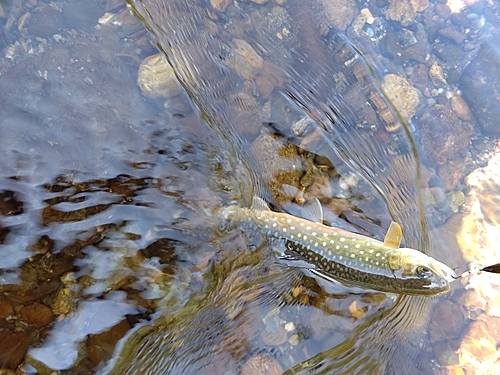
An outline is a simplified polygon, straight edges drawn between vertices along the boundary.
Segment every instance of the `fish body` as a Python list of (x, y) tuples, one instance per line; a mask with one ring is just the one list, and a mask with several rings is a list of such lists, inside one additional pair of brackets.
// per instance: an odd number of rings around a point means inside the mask
[(257, 197), (251, 209), (232, 206), (224, 208), (222, 212), (224, 219), (234, 223), (240, 223), (250, 229), (263, 231), (267, 235), (286, 241), (286, 247), (293, 254), (313, 265), (322, 273), (363, 287), (385, 292), (416, 295), (435, 295), (449, 290), (449, 284), (456, 274), (449, 267), (417, 250), (399, 247), (402, 236), (401, 227), (394, 222), (389, 229), (384, 242), (312, 221), (290, 215), (269, 210), (266, 204)]

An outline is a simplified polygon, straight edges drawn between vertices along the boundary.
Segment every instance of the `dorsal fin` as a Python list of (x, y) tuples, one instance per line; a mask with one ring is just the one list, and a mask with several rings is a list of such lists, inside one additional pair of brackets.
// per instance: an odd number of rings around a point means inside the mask
[(323, 222), (323, 210), (321, 205), (318, 199), (314, 198), (307, 201), (302, 208), (301, 213), (301, 215), (304, 219), (312, 221), (318, 223), (322, 224)]
[(257, 196), (253, 196), (253, 198), (251, 208), (252, 210), (263, 211), (270, 211), (270, 209), (266, 202), (261, 198)]
[(391, 248), (399, 248), (402, 238), (402, 231), (401, 226), (397, 223), (393, 221), (390, 225), (386, 234), (384, 241), (384, 246)]

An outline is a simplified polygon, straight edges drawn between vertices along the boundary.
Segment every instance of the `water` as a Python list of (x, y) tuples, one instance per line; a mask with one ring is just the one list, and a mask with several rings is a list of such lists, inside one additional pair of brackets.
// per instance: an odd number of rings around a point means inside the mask
[[(8, 15), (4, 20), (0, 91), (3, 160), (0, 164), (2, 193), (1, 304), (15, 309), (2, 324), (4, 343), (23, 331), (23, 345), (2, 349), (1, 364), (12, 369), (22, 362), (29, 371), (46, 367), (69, 373), (163, 374), (259, 373), (259, 364), (277, 373), (358, 374), (438, 374), (455, 361), (442, 346), (454, 348), (465, 324), (460, 320), (450, 330), (434, 334), (437, 307), (444, 306), (447, 296), (433, 298), (401, 297), (329, 283), (277, 259), (284, 244), (269, 242), (262, 234), (221, 230), (213, 216), (219, 206), (230, 204), (249, 205), (254, 194), (264, 197), (277, 210), (301, 211), (291, 203), (314, 195), (321, 200), (327, 222), (381, 239), (392, 218), (402, 224), (406, 246), (417, 248), (453, 266), (464, 266), (456, 249), (448, 247), (443, 236), (429, 236), (428, 228), (444, 223), (454, 212), (447, 195), (463, 188), (457, 178), (480, 163), (480, 152), (469, 146), (469, 138), (490, 148), (485, 120), (460, 120), (450, 114), (448, 98), (474, 81), (467, 78), (466, 62), (494, 80), (495, 68), (474, 57), (495, 55), (488, 43), (498, 24), (498, 10), (492, 9), (488, 21), (481, 16), (481, 3), (462, 12), (468, 20), (449, 15), (444, 24), (469, 38), (461, 45), (446, 39), (432, 45), (425, 39), (449, 33), (430, 17), (442, 11), (437, 4), (418, 12), (414, 26), (389, 24), (373, 4), (368, 5), (376, 20), (348, 27), (322, 13), (328, 2), (242, 3), (217, 12), (205, 1), (148, 1), (129, 2), (138, 17), (154, 35), (159, 47), (167, 56), (186, 92), (168, 99), (145, 99), (135, 82), (140, 61), (155, 52), (142, 25), (120, 3), (87, 3), (93, 9), (84, 15), (70, 0), (58, 3), (57, 14), (43, 3), (34, 8), (17, 0), (5, 5)], [(446, 85), (434, 74), (435, 85), (421, 81), (420, 70), (433, 65), (425, 57), (429, 53), (442, 66), (453, 52), (460, 62), (447, 70)], [(411, 109), (390, 95), (399, 88), (416, 103), (413, 90), (393, 75), (406, 76), (418, 90), (418, 105)], [(40, 323), (21, 308), (42, 303), (50, 308), (48, 321)], [(116, 14), (120, 22), (96, 24), (106, 9)], [(358, 13), (350, 3), (343, 19), (353, 19)], [(32, 344), (29, 339), (32, 332), (45, 338)], [(458, 284), (451, 300), (456, 302), (462, 291)], [(494, 113), (495, 103), (489, 103), (487, 113)]]

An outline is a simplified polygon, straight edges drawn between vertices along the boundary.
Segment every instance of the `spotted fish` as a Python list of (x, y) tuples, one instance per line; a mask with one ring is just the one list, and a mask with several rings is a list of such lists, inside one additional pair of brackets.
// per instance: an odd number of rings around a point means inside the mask
[(222, 209), (222, 216), (225, 222), (238, 223), (246, 225), (255, 230), (262, 230), (268, 235), (286, 241), (286, 246), (291, 253), (313, 265), (317, 271), (325, 276), (339, 279), (358, 286), (385, 292), (415, 295), (435, 295), (449, 290), (449, 284), (456, 276), (453, 270), (444, 264), (414, 249), (399, 247), (402, 237), (401, 227), (394, 221), (390, 226), (383, 242), (361, 235), (321, 224), (322, 218), (321, 204), (316, 200), (316, 208), (308, 211), (315, 213), (316, 219), (312, 221), (283, 213), (273, 212), (262, 199), (255, 197), (251, 209), (234, 206), (230, 206)]

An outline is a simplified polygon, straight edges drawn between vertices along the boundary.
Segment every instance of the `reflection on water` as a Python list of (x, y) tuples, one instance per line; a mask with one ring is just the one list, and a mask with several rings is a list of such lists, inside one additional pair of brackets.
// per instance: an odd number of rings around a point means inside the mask
[[(248, 207), (254, 194), (264, 197), (275, 210), (301, 214), (301, 204), (312, 196), (321, 200), (327, 223), (381, 239), (392, 218), (402, 223), (406, 246), (415, 247), (455, 267), (464, 264), (454, 249), (442, 244), (444, 235), (428, 236), (427, 227), (447, 221), (463, 202), (460, 183), (463, 173), (476, 167), (480, 154), (494, 144), (478, 130), (477, 123), (490, 135), (499, 134), (487, 124), (498, 108), (494, 100), (480, 101), (469, 92), (482, 92), (475, 82), (484, 82), (495, 98), (495, 48), (491, 43), (500, 11), (495, 4), (486, 23), (480, 12), (484, 2), (458, 11), (439, 3), (395, 1), (381, 6), (370, 3), (360, 10), (355, 2), (330, 0), (260, 2), (149, 0), (129, 2), (137, 18), (119, 1), (81, 3), (68, 0), (47, 4), (15, 0), (0, 6), (0, 46), (6, 59), (0, 60), (0, 143), (4, 156), (0, 165), (0, 368), (16, 369), (20, 363), (26, 371), (117, 374), (440, 374), (459, 362), (457, 350), (466, 319), (481, 316), (464, 314), (460, 300), (474, 299), (457, 285), (454, 299), (397, 296), (326, 282), (278, 257), (285, 245), (241, 228), (229, 231), (220, 227), (217, 208), (230, 203)], [(155, 53), (140, 21), (151, 31), (186, 91), (179, 89), (168, 68)], [(165, 78), (164, 90), (146, 92)]]

